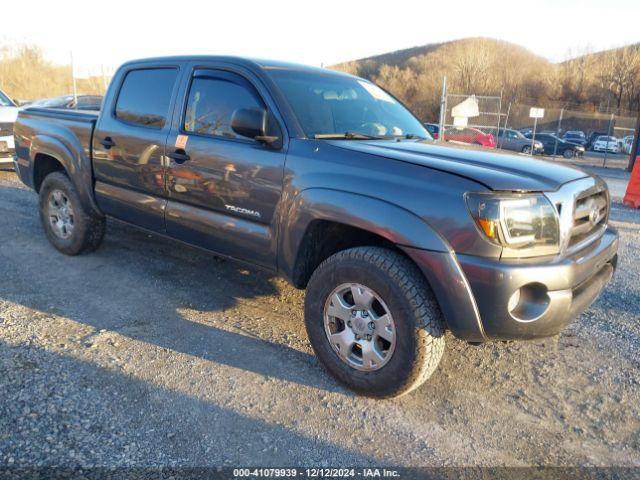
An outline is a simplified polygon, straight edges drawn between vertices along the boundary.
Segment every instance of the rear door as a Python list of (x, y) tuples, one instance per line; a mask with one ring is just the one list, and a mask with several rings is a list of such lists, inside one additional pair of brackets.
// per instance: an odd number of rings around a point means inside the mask
[(121, 71), (115, 79), (117, 88), (104, 103), (110, 107), (102, 112), (93, 137), (93, 161), (96, 197), (99, 206), (106, 214), (151, 230), (165, 232), (164, 216), (166, 204), (165, 176), (166, 172), (164, 156), (165, 143), (171, 127), (171, 114), (178, 87), (181, 68), (179, 64), (149, 66), (143, 65), (130, 67)]
[[(169, 159), (167, 174), (167, 187), (169, 198), (166, 215), (167, 233), (176, 238), (231, 257), (274, 268), (276, 256), (276, 214), (282, 191), (286, 141), (283, 125), (268, 94), (258, 80), (248, 72), (210, 65), (193, 64), (181, 95), (185, 104), (183, 108), (176, 108), (174, 123), (167, 142), (167, 155)], [(281, 138), (277, 146), (269, 146), (237, 134), (231, 129), (231, 118), (236, 109), (266, 109), (269, 113), (269, 134)]]

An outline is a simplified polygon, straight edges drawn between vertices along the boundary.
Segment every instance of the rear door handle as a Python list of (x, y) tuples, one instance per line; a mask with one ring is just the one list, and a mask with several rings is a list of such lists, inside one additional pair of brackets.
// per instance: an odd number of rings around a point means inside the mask
[(174, 151), (176, 152), (170, 153), (167, 156), (179, 164), (183, 163), (191, 159), (190, 158), (190, 157), (186, 152), (179, 150)]
[(109, 149), (114, 146), (115, 146), (115, 142), (110, 138), (112, 137), (105, 137), (100, 143), (104, 148), (108, 150)]

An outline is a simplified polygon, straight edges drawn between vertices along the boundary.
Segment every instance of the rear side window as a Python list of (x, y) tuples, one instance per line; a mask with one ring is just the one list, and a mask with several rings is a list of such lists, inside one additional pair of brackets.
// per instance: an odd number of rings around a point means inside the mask
[(209, 74), (202, 73), (194, 77), (191, 83), (183, 127), (186, 132), (235, 139), (246, 139), (231, 130), (231, 121), (233, 114), (237, 109), (256, 108), (261, 109), (265, 108), (251, 84), (240, 76), (226, 72), (214, 73)]
[(136, 124), (157, 128), (162, 128), (166, 121), (172, 92), (178, 73), (178, 69), (163, 68), (165, 69), (153, 69), (133, 70), (127, 73), (119, 93), (115, 113), (116, 117), (124, 121)]

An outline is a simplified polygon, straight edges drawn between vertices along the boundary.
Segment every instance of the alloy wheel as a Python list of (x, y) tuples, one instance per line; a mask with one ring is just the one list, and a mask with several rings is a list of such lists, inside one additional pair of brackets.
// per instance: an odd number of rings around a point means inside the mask
[(341, 284), (330, 294), (325, 303), (323, 318), (326, 336), (333, 350), (341, 360), (353, 368), (363, 371), (375, 371), (385, 366), (392, 357), (396, 344), (396, 330), (394, 321), (390, 311), (380, 296), (371, 289), (358, 283)]
[(71, 203), (69, 199), (62, 190), (55, 189), (50, 192), (47, 205), (49, 222), (55, 235), (63, 239), (69, 238), (73, 233), (75, 217)]

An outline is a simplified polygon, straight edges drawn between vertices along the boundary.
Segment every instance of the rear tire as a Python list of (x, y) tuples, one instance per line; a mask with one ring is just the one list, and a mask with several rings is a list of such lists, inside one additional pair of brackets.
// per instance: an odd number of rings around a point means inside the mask
[[(308, 284), (305, 302), (305, 323), (312, 346), (321, 363), (336, 379), (359, 394), (380, 398), (401, 396), (415, 389), (428, 379), (439, 363), (444, 351), (444, 324), (440, 310), (429, 286), (419, 270), (411, 261), (393, 250), (377, 247), (357, 247), (337, 253), (325, 260), (314, 272)], [(339, 344), (329, 340), (337, 335), (328, 329), (332, 320), (334, 325), (340, 323), (339, 335), (344, 334), (351, 339)], [(363, 296), (350, 294), (355, 285), (359, 293), (369, 292), (374, 298), (371, 308), (360, 305)], [(340, 307), (336, 311), (336, 294), (345, 290)], [(375, 361), (369, 361), (371, 348), (378, 352)], [(377, 323), (382, 317), (388, 319), (383, 327)], [(351, 345), (341, 350), (347, 355), (340, 355), (341, 345)], [(340, 317), (329, 315), (335, 313)]]
[(61, 172), (53, 172), (43, 180), (39, 194), (39, 201), (40, 219), (48, 239), (55, 248), (67, 255), (74, 255), (93, 251), (98, 248), (103, 239), (105, 230), (105, 218), (88, 212), (84, 207), (73, 185), (67, 176)]

